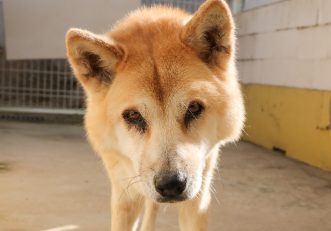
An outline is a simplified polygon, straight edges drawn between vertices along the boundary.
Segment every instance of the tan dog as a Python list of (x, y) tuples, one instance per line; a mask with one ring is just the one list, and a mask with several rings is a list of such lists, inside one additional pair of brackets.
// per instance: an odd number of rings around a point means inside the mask
[(234, 21), (225, 0), (209, 0), (192, 16), (182, 10), (164, 7), (143, 8), (134, 12), (120, 22), (106, 35), (96, 35), (80, 29), (73, 29), (68, 32), (66, 40), (69, 60), (76, 76), (86, 91), (87, 99), (87, 107), (85, 125), (90, 143), (103, 159), (112, 182), (111, 208), (112, 212), (112, 231), (129, 231), (136, 229), (138, 216), (145, 200), (145, 216), (143, 220), (141, 230), (153, 230), (158, 203), (178, 203), (181, 230), (191, 231), (208, 229), (208, 216), (211, 197), (210, 186), (220, 146), (238, 139), (242, 130), (244, 118), (244, 110), (242, 97), (236, 75)]

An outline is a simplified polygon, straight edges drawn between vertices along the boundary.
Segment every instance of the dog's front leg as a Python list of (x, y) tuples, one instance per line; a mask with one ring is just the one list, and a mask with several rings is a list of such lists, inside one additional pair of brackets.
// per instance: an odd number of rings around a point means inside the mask
[(148, 199), (146, 199), (145, 204), (145, 209), (144, 216), (140, 231), (153, 231), (155, 226), (155, 223), (157, 212), (159, 205)]
[(135, 231), (137, 227), (139, 213), (144, 202), (142, 196), (133, 189), (127, 189), (128, 186), (124, 187), (121, 183), (117, 184), (112, 182), (111, 210), (111, 216), (112, 214), (111, 223), (111, 231)]
[(144, 197), (139, 193), (139, 189), (138, 185), (141, 181), (140, 177), (133, 172), (133, 167), (131, 162), (127, 159), (118, 155), (106, 154), (101, 156), (105, 164), (112, 183), (111, 186), (111, 231), (135, 231), (137, 227), (139, 214), (144, 203)]
[(216, 146), (211, 152), (206, 162), (206, 166), (203, 172), (202, 179), (203, 183), (197, 196), (192, 200), (181, 203), (178, 205), (179, 213), (179, 220), (181, 231), (208, 231), (209, 214), (211, 197), (210, 188), (212, 178), (215, 167), (216, 167), (219, 149)]
[(180, 227), (181, 231), (207, 231), (208, 229), (209, 214), (210, 200), (210, 193), (208, 189), (206, 192), (200, 193), (200, 194), (199, 198), (196, 198), (190, 201), (189, 201), (179, 204), (178, 208), (179, 210), (179, 219)]

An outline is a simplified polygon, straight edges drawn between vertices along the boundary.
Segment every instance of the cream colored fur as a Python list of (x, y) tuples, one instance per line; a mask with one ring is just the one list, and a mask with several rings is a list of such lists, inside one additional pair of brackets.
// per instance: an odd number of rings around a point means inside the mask
[[(136, 230), (138, 217), (144, 206), (145, 212), (140, 231), (154, 230), (154, 224), (159, 203), (164, 199), (155, 189), (155, 176), (169, 172), (180, 172), (188, 176), (185, 190), (181, 195), (184, 201), (175, 201), (178, 205), (181, 230), (194, 231), (204, 231), (208, 229), (208, 222), (210, 202), (210, 188), (218, 157), (219, 148), (226, 143), (235, 141), (240, 137), (244, 119), (244, 110), (242, 97), (236, 74), (235, 63), (235, 45), (234, 24), (230, 10), (224, 0), (208, 0), (193, 16), (181, 10), (168, 7), (143, 8), (132, 13), (119, 23), (106, 35), (96, 35), (85, 30), (71, 29), (66, 38), (68, 57), (77, 78), (85, 90), (87, 97), (86, 101), (87, 105), (85, 122), (88, 138), (94, 148), (102, 158), (112, 182), (111, 209), (112, 214), (111, 231), (129, 231)], [(200, 116), (187, 123), (185, 119), (192, 102), (196, 102), (204, 109)], [(136, 125), (126, 120), (127, 112), (135, 111), (144, 118), (145, 125)]]

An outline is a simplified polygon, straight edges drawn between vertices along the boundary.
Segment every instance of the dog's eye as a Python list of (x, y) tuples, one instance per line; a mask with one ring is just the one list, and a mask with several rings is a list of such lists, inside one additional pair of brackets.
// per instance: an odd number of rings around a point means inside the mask
[(204, 109), (204, 108), (200, 103), (196, 102), (192, 102), (188, 107), (184, 120), (185, 126), (188, 128), (191, 121), (193, 120), (197, 120), (199, 116), (200, 116)]
[(192, 103), (191, 103), (188, 108), (189, 111), (193, 113), (195, 113), (199, 111), (201, 107), (201, 105), (196, 102)]
[(128, 110), (123, 113), (123, 117), (126, 122), (129, 126), (129, 128), (135, 127), (134, 128), (137, 130), (142, 133), (145, 131), (147, 125), (144, 119), (138, 111), (134, 110)]
[(130, 119), (136, 120), (139, 119), (140, 115), (141, 116), (139, 112), (135, 111), (129, 111), (128, 115)]

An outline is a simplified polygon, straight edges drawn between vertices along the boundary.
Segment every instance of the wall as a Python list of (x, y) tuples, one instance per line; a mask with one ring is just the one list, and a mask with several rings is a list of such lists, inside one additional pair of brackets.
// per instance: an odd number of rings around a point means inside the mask
[(288, 156), (331, 171), (331, 131), (328, 126), (330, 125), (331, 75), (331, 0), (287, 0), (241, 13), (235, 16), (238, 28), (238, 67), (246, 99), (247, 115), (247, 123), (245, 139), (271, 149), (275, 147), (284, 150)]
[(5, 41), (4, 26), (3, 10), (3, 3), (4, 2), (0, 1), (0, 50), (2, 47), (3, 49), (5, 45)]
[(243, 0), (244, 2), (244, 10), (247, 10), (262, 6), (281, 1), (286, 1), (284, 0)]
[(28, 0), (3, 0), (4, 11), (7, 59), (34, 59), (57, 58), (66, 58), (65, 42), (64, 44), (65, 35), (69, 28), (82, 28), (90, 30), (96, 33), (103, 33), (109, 30), (114, 23), (131, 11), (141, 6), (140, 0), (80, 0)]
[(253, 10), (244, 12), (236, 16), (238, 31), (238, 40), (239, 46), (238, 55), (239, 61), (240, 77), (243, 83), (263, 84), (268, 85), (305, 88), (310, 89), (327, 90), (331, 90), (331, 0), (289, 0)]

